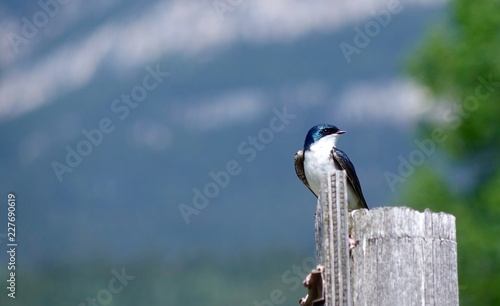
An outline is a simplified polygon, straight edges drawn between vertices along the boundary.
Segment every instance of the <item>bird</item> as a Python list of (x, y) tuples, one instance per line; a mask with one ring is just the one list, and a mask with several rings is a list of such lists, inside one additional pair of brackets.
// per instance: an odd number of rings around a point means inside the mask
[(346, 132), (333, 125), (327, 124), (318, 124), (311, 128), (308, 132), (305, 139), (303, 150), (297, 151), (294, 158), (295, 170), (298, 177), (311, 191), (317, 198), (320, 191), (320, 183), (326, 173), (344, 169), (347, 175), (348, 209), (350, 211), (363, 208), (368, 209), (368, 206), (364, 197), (354, 166), (346, 154), (335, 146), (339, 136)]

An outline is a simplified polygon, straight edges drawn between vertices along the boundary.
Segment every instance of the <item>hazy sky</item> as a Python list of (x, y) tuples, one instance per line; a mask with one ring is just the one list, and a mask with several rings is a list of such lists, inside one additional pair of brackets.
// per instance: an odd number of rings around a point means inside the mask
[[(85, 85), (95, 77), (97, 70), (105, 64), (112, 71), (118, 72), (147, 65), (150, 61), (169, 54), (202, 55), (215, 52), (237, 41), (260, 44), (297, 39), (314, 31), (324, 31), (331, 32), (347, 24), (373, 17), (375, 13), (395, 5), (408, 10), (417, 5), (433, 5), (426, 1), (342, 1), (322, 0), (312, 1), (290, 0), (276, 0), (188, 1), (184, 0), (152, 1), (123, 10), (126, 5), (119, 1), (74, 1), (43, 9), (39, 4), (25, 5), (21, 8), (0, 7), (0, 119), (25, 113)], [(249, 90), (214, 98), (213, 115), (218, 113), (227, 117), (229, 111), (237, 121), (239, 113), (256, 114), (262, 105), (262, 93)], [(365, 115), (356, 105), (366, 90), (373, 89), (375, 85), (360, 84), (339, 95), (347, 99), (342, 110), (356, 118)], [(411, 97), (420, 97), (420, 90), (408, 82), (391, 81), (392, 95), (397, 99), (403, 91)], [(422, 110), (414, 98), (411, 105), (400, 108), (379, 108), (374, 114), (375, 118), (406, 110), (411, 117)], [(189, 117), (197, 117), (203, 110), (188, 107), (178, 114)], [(89, 18), (95, 18), (97, 23), (93, 27), (83, 26), (81, 22)], [(215, 122), (204, 122), (208, 128)], [(227, 108), (227, 101), (231, 101), (232, 108)], [(26, 32), (33, 37), (26, 38)]]

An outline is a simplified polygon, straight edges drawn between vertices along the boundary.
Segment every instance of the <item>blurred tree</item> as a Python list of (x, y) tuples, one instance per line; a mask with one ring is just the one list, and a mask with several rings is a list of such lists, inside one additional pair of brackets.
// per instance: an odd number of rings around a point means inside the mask
[(444, 142), (437, 144), (440, 154), (435, 154), (431, 160), (436, 163), (435, 167), (419, 167), (410, 178), (402, 195), (404, 203), (419, 208), (429, 207), (433, 210), (442, 210), (454, 214), (457, 218), (460, 301), (462, 305), (500, 305), (500, 210), (500, 0), (471, 1), (465, 0), (455, 0), (450, 3), (451, 16), (445, 23), (433, 28), (419, 50), (414, 53), (408, 63), (410, 74), (430, 90), (437, 100), (435, 112), (423, 123), (421, 133), (432, 140), (432, 133), (438, 131), (444, 132)]

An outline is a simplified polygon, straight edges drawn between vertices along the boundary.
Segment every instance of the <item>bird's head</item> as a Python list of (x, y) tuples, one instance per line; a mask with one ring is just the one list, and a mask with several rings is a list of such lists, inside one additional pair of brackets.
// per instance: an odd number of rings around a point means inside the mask
[(345, 131), (338, 129), (336, 126), (328, 124), (320, 124), (311, 128), (307, 133), (304, 145), (304, 150), (308, 150), (312, 145), (319, 142), (319, 141), (331, 143), (331, 146), (335, 146), (337, 139), (341, 134), (345, 133)]

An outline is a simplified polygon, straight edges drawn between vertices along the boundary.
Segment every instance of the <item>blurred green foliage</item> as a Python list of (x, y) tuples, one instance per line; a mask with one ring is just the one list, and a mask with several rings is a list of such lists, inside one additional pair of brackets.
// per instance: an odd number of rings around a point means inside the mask
[[(306, 275), (315, 265), (315, 258), (302, 252), (279, 250), (268, 250), (260, 252), (248, 252), (225, 257), (211, 253), (196, 252), (190, 255), (167, 259), (161, 255), (138, 257), (122, 261), (100, 258), (87, 262), (76, 263), (72, 260), (68, 262), (48, 262), (31, 270), (17, 270), (16, 299), (8, 298), (5, 287), (0, 297), (0, 306), (18, 305), (35, 305), (39, 306), (72, 305), (78, 306), (93, 305), (128, 306), (193, 305), (217, 306), (224, 305), (269, 305), (271, 299), (277, 296), (281, 305), (298, 305), (298, 300), (307, 293), (302, 282)], [(7, 270), (0, 267), (0, 275), (7, 275)], [(121, 281), (115, 275), (124, 277)]]
[(438, 116), (423, 123), (421, 133), (429, 139), (435, 129), (444, 129), (447, 139), (437, 146), (441, 154), (435, 154), (431, 160), (436, 165), (418, 168), (409, 179), (402, 196), (405, 204), (421, 209), (429, 207), (435, 211), (444, 211), (454, 214), (457, 219), (460, 300), (462, 305), (500, 305), (500, 194), (500, 0), (471, 1), (465, 0), (451, 1), (451, 14), (448, 20), (433, 28), (409, 61), (409, 73), (430, 90), (437, 100), (436, 109), (444, 109), (443, 117)]

